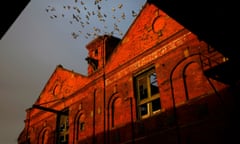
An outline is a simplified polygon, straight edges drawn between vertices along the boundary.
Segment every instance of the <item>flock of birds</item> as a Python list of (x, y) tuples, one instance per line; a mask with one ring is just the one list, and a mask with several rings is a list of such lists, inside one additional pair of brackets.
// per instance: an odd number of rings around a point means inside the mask
[(137, 16), (139, 11), (134, 10), (126, 11), (126, 9), (123, 9), (124, 7), (123, 3), (116, 3), (121, 1), (115, 1), (115, 6), (110, 7), (108, 2), (107, 1), (109, 0), (102, 1), (104, 0), (73, 0), (72, 4), (67, 4), (62, 6), (62, 8), (60, 7), (56, 7), (49, 5), (47, 6), (46, 11), (49, 15), (50, 19), (64, 18), (68, 19), (69, 23), (70, 24), (75, 25), (74, 28), (74, 32), (71, 32), (72, 37), (75, 39), (79, 38), (82, 36), (87, 39), (91, 37), (94, 38), (98, 36), (103, 34), (119, 36), (123, 36), (123, 32), (120, 27), (119, 24), (124, 21), (128, 19), (130, 15), (132, 19), (133, 18)]

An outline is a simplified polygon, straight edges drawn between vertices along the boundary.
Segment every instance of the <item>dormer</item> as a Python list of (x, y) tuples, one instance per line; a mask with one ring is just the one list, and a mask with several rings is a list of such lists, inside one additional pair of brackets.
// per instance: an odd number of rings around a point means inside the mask
[(104, 35), (98, 37), (89, 43), (86, 47), (88, 51), (88, 58), (87, 56), (85, 60), (88, 62), (88, 75), (90, 75), (99, 69), (103, 68), (105, 64), (108, 60), (114, 50), (120, 41), (121, 39), (112, 36)]

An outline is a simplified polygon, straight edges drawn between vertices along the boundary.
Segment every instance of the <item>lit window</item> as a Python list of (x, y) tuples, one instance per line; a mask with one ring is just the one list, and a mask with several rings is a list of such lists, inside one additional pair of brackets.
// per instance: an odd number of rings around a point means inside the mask
[(135, 77), (135, 82), (137, 101), (137, 105), (139, 118), (145, 118), (150, 116), (160, 111), (161, 107), (160, 99), (159, 94), (159, 89), (157, 81), (157, 76), (154, 68), (149, 70), (148, 70)]

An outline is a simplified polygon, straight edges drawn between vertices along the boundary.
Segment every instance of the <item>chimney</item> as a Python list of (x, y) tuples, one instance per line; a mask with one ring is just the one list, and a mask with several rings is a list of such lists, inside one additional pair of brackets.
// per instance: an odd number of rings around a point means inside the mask
[(85, 58), (85, 59), (88, 63), (88, 75), (90, 75), (96, 71), (104, 67), (109, 58), (113, 52), (114, 50), (117, 46), (121, 39), (112, 36), (104, 35), (103, 36), (99, 36), (88, 44), (86, 47), (88, 51), (88, 57)]

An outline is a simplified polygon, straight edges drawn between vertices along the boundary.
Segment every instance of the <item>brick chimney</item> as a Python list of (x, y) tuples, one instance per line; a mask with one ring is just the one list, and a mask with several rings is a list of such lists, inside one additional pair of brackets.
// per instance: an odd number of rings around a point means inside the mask
[(99, 36), (88, 44), (86, 47), (88, 51), (88, 57), (85, 58), (85, 59), (88, 63), (88, 75), (90, 75), (96, 71), (104, 67), (105, 63), (106, 63), (113, 52), (114, 50), (117, 46), (121, 39), (112, 36), (104, 35), (103, 36)]

